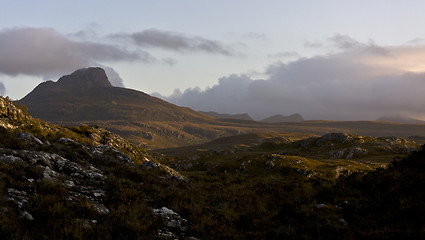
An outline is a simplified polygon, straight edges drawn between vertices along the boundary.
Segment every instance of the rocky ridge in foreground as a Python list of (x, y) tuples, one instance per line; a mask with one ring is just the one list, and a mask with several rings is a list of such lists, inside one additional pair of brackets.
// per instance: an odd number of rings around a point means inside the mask
[[(176, 223), (170, 227), (165, 213), (159, 213), (153, 208), (155, 200), (145, 195), (139, 204), (129, 204), (128, 189), (141, 187), (147, 179), (158, 184), (166, 184), (174, 182), (184, 184), (187, 180), (180, 174), (172, 169), (153, 160), (149, 154), (118, 136), (98, 127), (85, 126), (75, 127), (62, 127), (48, 124), (33, 118), (26, 112), (24, 107), (19, 107), (6, 98), (0, 98), (0, 222), (2, 226), (0, 230), (0, 238), (24, 238), (30, 234), (18, 230), (23, 224), (30, 233), (35, 238), (43, 238), (47, 235), (62, 239), (65, 230), (70, 231), (70, 235), (81, 234), (91, 239), (90, 234), (96, 234), (100, 238), (132, 238), (121, 234), (144, 234), (142, 230), (125, 233), (115, 228), (127, 223), (113, 224), (111, 219), (123, 214), (134, 214), (134, 210), (125, 208), (130, 206), (135, 209), (140, 208), (144, 216), (156, 231), (151, 229), (148, 231), (154, 238), (162, 235), (171, 236), (178, 236), (185, 232), (181, 224)], [(175, 219), (179, 219), (186, 224), (187, 221), (171, 210)], [(61, 224), (62, 229), (49, 228)], [(105, 235), (98, 233), (102, 228)]]

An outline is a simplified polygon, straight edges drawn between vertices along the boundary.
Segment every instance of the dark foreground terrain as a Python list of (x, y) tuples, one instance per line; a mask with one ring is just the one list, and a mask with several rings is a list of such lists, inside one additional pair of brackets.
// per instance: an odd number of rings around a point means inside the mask
[(7, 99), (0, 98), (0, 239), (416, 239), (425, 238), (425, 150), (412, 141), (401, 138), (380, 138), (341, 133), (328, 134), (323, 136), (296, 134), (255, 134), (221, 139), (204, 145), (163, 150), (149, 153), (116, 135), (96, 126), (60, 127), (34, 119)]

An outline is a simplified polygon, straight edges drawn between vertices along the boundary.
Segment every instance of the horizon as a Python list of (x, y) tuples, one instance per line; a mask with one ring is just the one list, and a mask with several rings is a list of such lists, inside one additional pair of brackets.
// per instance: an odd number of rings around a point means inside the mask
[(259, 3), (246, 1), (202, 3), (168, 1), (164, 4), (141, 1), (125, 4), (113, 3), (106, 5), (99, 1), (64, 3), (46, 1), (41, 7), (35, 3), (25, 3), (27, 7), (23, 10), (21, 1), (4, 3), (5, 10), (0, 22), (0, 93), (15, 99), (20, 99), (45, 80), (55, 80), (82, 67), (99, 66), (105, 69), (112, 84), (144, 92), (178, 105), (201, 111), (212, 111), (229, 114), (247, 113), (256, 120), (279, 114), (287, 116), (298, 112), (306, 119), (341, 120), (375, 120), (382, 116), (401, 116), (425, 120), (423, 109), (425, 82), (425, 36), (417, 23), (425, 20), (421, 10), (425, 7), (422, 1), (403, 2), (399, 1), (349, 2), (337, 2), (329, 1), (307, 2), (274, 1)]

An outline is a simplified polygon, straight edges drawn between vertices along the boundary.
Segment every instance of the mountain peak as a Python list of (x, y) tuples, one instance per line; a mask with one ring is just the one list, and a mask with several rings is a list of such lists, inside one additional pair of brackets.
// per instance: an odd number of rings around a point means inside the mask
[(112, 87), (112, 86), (103, 68), (97, 67), (91, 67), (89, 68), (85, 68), (79, 69), (69, 75), (66, 75), (60, 78), (57, 82), (62, 87), (70, 89), (86, 89), (102, 87)]

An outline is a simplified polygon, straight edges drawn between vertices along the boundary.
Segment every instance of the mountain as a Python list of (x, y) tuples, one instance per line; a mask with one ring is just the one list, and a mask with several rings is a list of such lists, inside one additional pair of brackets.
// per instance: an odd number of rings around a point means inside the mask
[(417, 119), (411, 118), (405, 116), (399, 115), (386, 115), (379, 117), (376, 121), (394, 122), (396, 123), (415, 124), (425, 124), (425, 121)]
[(133, 141), (144, 146), (155, 147), (181, 145), (197, 143), (218, 137), (238, 133), (233, 129), (212, 129), (204, 127), (215, 122), (214, 118), (185, 107), (180, 107), (149, 95), (140, 91), (112, 86), (102, 68), (87, 68), (80, 69), (69, 75), (63, 76), (56, 82), (50, 81), (42, 83), (17, 103), (27, 106), (31, 115), (51, 123), (68, 125), (93, 124), (100, 125)]
[(99, 68), (88, 68), (84, 69), (80, 69), (69, 75), (63, 76), (56, 82), (50, 81), (42, 83), (18, 102), (28, 107), (30, 113), (35, 117), (58, 123), (72, 121), (113, 120), (162, 121), (209, 121), (210, 118), (188, 108), (179, 107), (139, 91), (123, 88), (113, 87), (109, 81), (103, 69)]
[(201, 113), (206, 115), (211, 116), (215, 118), (225, 119), (227, 118), (232, 119), (249, 120), (254, 120), (249, 116), (250, 115), (246, 113), (240, 114), (225, 114), (219, 113), (212, 111), (206, 112), (202, 111), (198, 111)]
[(17, 102), (21, 105), (25, 105), (31, 115), (42, 120), (55, 124), (72, 126), (83, 125), (98, 125), (146, 149), (152, 149), (169, 148), (206, 143), (215, 139), (234, 135), (256, 133), (304, 133), (321, 135), (332, 132), (344, 132), (375, 136), (425, 136), (425, 125), (413, 125), (371, 121), (342, 122), (328, 121), (310, 121), (292, 122), (302, 120), (301, 116), (294, 114), (291, 122), (280, 122), (274, 123), (237, 119), (218, 119), (184, 107), (180, 107), (149, 95), (140, 91), (112, 86), (102, 68), (86, 68), (78, 70), (71, 74), (60, 78), (57, 82), (50, 81), (42, 83), (26, 96)]
[(303, 117), (300, 114), (297, 113), (287, 116), (280, 115), (280, 114), (269, 117), (262, 120), (260, 121), (265, 122), (275, 123), (284, 122), (295, 122), (304, 121)]

